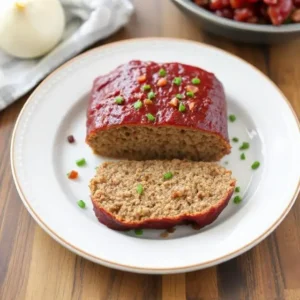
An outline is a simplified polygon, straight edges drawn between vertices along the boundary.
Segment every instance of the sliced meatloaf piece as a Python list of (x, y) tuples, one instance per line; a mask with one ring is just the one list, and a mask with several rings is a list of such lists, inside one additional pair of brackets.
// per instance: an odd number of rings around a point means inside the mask
[(184, 158), (192, 160), (217, 161), (230, 152), (231, 147), (228, 140), (227, 123), (227, 110), (224, 91), (221, 82), (211, 73), (193, 66), (177, 63), (168, 63), (160, 64), (153, 62), (131, 61), (120, 66), (108, 74), (96, 78), (89, 99), (87, 114), (87, 132), (86, 141), (95, 153), (106, 156), (138, 160)]
[(212, 223), (227, 205), (235, 186), (235, 180), (231, 176), (231, 172), (215, 163), (209, 162), (197, 162), (173, 159), (175, 160), (163, 160), (133, 161), (127, 160), (116, 162), (105, 162), (99, 167), (95, 176), (90, 182), (90, 190), (95, 213), (100, 222), (113, 229), (122, 230), (144, 228), (166, 229), (182, 223), (194, 223), (201, 227)]

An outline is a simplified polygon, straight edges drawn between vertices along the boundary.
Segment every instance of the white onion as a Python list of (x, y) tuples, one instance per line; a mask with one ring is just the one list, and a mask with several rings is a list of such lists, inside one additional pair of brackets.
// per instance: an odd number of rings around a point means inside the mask
[(41, 56), (45, 54), (55, 47), (62, 37), (65, 25), (65, 16), (61, 5), (58, 0), (39, 0), (7, 1), (0, 0), (0, 48), (12, 56), (23, 58), (33, 58)]

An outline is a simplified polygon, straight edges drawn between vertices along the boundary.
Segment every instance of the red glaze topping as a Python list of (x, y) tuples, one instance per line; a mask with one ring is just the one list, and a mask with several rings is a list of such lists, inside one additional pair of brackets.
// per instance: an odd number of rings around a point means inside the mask
[[(141, 126), (175, 126), (201, 130), (218, 134), (228, 142), (227, 121), (227, 111), (224, 91), (221, 83), (213, 74), (196, 67), (178, 63), (172, 63), (158, 64), (153, 62), (131, 61), (130, 62), (120, 66), (108, 74), (99, 77), (95, 79), (92, 91), (90, 97), (87, 115), (87, 134), (114, 126), (136, 125)], [(170, 105), (170, 101), (178, 94), (182, 94), (183, 98), (178, 100), (186, 107), (184, 112), (179, 111), (178, 107)], [(155, 93), (155, 97), (151, 99), (152, 105), (145, 105), (143, 101), (149, 98), (148, 93), (152, 91)], [(137, 109), (132, 105), (140, 99), (143, 104), (141, 108)], [(116, 104), (115, 98), (120, 95), (124, 100), (121, 105)], [(187, 87), (192, 88), (190, 87), (195, 86), (193, 95), (187, 95)], [(166, 85), (160, 86), (157, 84), (163, 78), (167, 80)], [(155, 117), (155, 121), (150, 122), (146, 114), (151, 114)], [(199, 78), (201, 83), (195, 84), (191, 83), (193, 78)], [(177, 84), (172, 81), (177, 77), (181, 77), (181, 83)], [(163, 68), (166, 72), (166, 76), (160, 76), (159, 70)], [(140, 77), (146, 76), (146, 80), (141, 83)], [(145, 85), (150, 85), (150, 89), (144, 90)]]

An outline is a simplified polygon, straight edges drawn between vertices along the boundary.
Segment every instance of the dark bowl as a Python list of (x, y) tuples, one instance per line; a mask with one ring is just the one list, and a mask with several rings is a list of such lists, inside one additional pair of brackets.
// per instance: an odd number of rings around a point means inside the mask
[(171, 0), (180, 9), (190, 17), (194, 19), (201, 27), (204, 30), (210, 33), (230, 39), (235, 41), (247, 43), (266, 44), (280, 43), (290, 41), (300, 37), (300, 24), (286, 24), (279, 26), (255, 24), (244, 23), (220, 17), (198, 6), (190, 0)]

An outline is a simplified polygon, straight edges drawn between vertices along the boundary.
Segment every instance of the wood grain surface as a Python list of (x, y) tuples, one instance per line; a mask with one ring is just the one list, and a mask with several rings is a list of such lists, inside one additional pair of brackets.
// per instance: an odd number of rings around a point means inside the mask
[[(184, 274), (160, 276), (135, 274), (118, 271), (94, 264), (72, 253), (61, 246), (46, 234), (33, 220), (27, 212), (18, 195), (12, 178), (9, 160), (11, 135), (17, 116), (30, 93), (0, 113), (0, 300), (32, 299), (36, 300), (69, 299), (161, 299), (165, 300), (182, 299), (222, 299), (226, 300), (247, 299), (259, 300), (264, 299), (283, 299), (300, 300), (300, 205), (299, 196), (291, 211), (275, 232), (253, 249), (235, 259), (214, 267), (199, 271)], [(113, 36), (97, 45), (128, 38), (158, 36), (184, 38), (207, 43), (224, 49), (246, 60), (258, 68), (273, 80), (286, 95), (299, 117), (300, 111), (300, 39), (287, 44), (271, 46), (256, 46), (236, 44), (224, 39), (205, 34), (168, 0), (134, 0), (136, 11), (129, 24)]]

